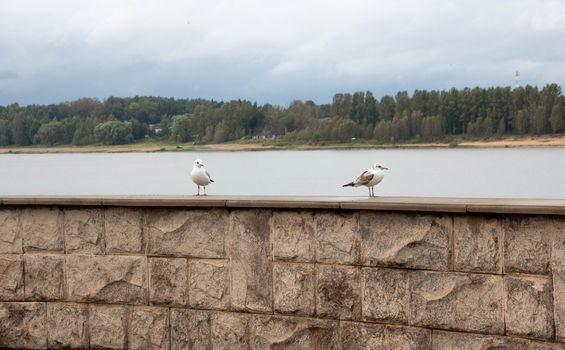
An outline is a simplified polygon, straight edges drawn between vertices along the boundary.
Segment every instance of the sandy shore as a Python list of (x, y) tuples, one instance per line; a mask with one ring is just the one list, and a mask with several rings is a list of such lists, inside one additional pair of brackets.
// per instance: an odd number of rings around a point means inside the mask
[[(198, 145), (186, 144), (178, 149), (174, 144), (138, 144), (107, 146), (59, 146), (51, 147), (39, 146), (17, 147), (0, 147), (0, 153), (104, 153), (137, 152), (182, 151), (235, 151), (258, 150), (287, 149), (297, 149), (301, 150), (314, 149), (344, 149), (367, 148), (445, 148), (451, 146), (446, 143), (393, 144), (389, 145), (376, 145), (363, 143), (353, 144), (334, 144), (322, 146), (316, 145), (297, 145), (283, 146), (267, 145), (251, 143), (247, 144), (235, 143), (226, 143), (222, 144)], [(488, 141), (462, 141), (457, 144), (458, 147), (496, 148), (503, 147), (565, 147), (565, 135), (561, 136), (551, 136), (516, 138), (511, 138)]]

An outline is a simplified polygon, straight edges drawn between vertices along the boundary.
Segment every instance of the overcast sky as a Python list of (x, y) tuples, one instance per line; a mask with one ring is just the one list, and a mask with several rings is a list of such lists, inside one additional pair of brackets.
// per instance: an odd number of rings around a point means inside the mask
[(565, 1), (525, 0), (471, 0), (467, 1), (429, 0), (351, 0), (345, 1), (281, 0), (201, 0), (197, 1), (85, 0), (0, 0), (0, 105), (11, 104), (56, 103), (84, 97), (151, 95), (180, 98), (203, 98), (221, 100), (242, 98), (264, 103), (287, 104), (295, 99), (330, 102), (334, 93), (371, 90), (377, 97), (402, 90), (462, 88), (466, 87), (513, 86), (515, 70), (520, 72), (521, 83), (542, 86), (553, 81), (565, 87)]

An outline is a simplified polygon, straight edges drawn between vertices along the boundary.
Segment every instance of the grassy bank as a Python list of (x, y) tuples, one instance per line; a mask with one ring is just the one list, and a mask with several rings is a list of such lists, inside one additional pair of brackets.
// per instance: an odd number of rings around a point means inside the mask
[(0, 147), (0, 153), (76, 153), (141, 152), (184, 151), (245, 151), (294, 149), (299, 150), (333, 149), (400, 148), (436, 148), (459, 147), (477, 148), (502, 147), (565, 147), (565, 135), (560, 136), (545, 136), (517, 138), (517, 137), (488, 140), (451, 140), (447, 142), (381, 144), (366, 142), (303, 144), (277, 141), (271, 142), (251, 142), (196, 145), (189, 143), (179, 145), (168, 142), (145, 142), (132, 144), (111, 146), (107, 145), (93, 145), (83, 146), (63, 145), (50, 147), (37, 145), (21, 147)]

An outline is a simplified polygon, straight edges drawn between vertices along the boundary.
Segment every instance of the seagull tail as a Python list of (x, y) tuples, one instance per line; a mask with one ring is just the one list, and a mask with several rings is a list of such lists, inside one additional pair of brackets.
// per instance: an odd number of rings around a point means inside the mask
[(353, 187), (354, 186), (354, 182), (350, 182), (350, 183), (344, 185), (341, 187), (346, 187), (350, 186)]
[(211, 184), (212, 182), (216, 182), (214, 180), (210, 179)]

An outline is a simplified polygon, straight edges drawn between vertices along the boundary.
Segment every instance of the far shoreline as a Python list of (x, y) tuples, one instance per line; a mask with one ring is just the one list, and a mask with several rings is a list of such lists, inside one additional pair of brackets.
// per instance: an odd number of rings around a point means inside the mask
[(558, 147), (565, 147), (565, 135), (551, 136), (537, 136), (504, 138), (493, 140), (472, 141), (466, 140), (455, 140), (448, 143), (444, 142), (384, 144), (376, 144), (364, 142), (337, 144), (295, 144), (257, 143), (237, 143), (237, 142), (217, 144), (196, 145), (189, 143), (177, 145), (172, 143), (141, 143), (121, 145), (101, 145), (79, 146), (66, 145), (58, 146), (24, 146), (0, 147), (0, 154), (28, 154), (59, 153), (133, 153), (170, 152), (195, 152), (218, 151), (257, 151), (280, 150), (331, 150), (376, 149), (414, 149), (437, 148), (521, 148)]

